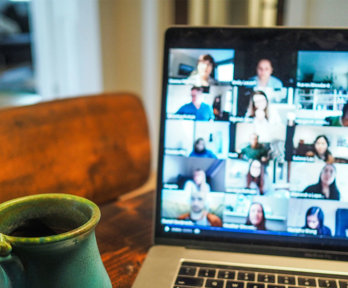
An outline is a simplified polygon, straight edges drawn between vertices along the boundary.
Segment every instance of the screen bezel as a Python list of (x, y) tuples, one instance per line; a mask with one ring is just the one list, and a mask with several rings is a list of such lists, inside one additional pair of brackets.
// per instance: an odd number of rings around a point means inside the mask
[[(299, 251), (303, 257), (305, 251), (314, 251), (308, 254), (310, 258), (314, 255), (320, 255), (317, 257), (335, 258), (339, 258), (338, 255), (344, 254), (348, 247), (348, 240), (333, 238), (328, 239), (316, 238), (251, 234), (245, 233), (223, 232), (217, 237), (210, 235), (174, 234), (164, 233), (161, 227), (161, 198), (163, 167), (165, 122), (166, 116), (166, 98), (168, 85), (169, 51), (172, 48), (212, 48), (231, 49), (231, 44), (234, 38), (253, 37), (268, 38), (287, 37), (288, 42), (280, 45), (277, 49), (291, 45), (298, 50), (313, 49), (322, 49), (316, 41), (320, 39), (320, 45), (327, 44), (328, 46), (333, 39), (337, 42), (337, 37), (341, 37), (341, 42), (334, 47), (340, 51), (348, 51), (348, 29), (335, 29), (313, 28), (309, 29), (301, 28), (257, 28), (235, 27), (172, 27), (167, 30), (165, 36), (164, 58), (163, 65), (162, 97), (160, 123), (159, 152), (158, 162), (157, 181), (156, 208), (155, 219), (154, 240), (156, 244), (169, 244), (196, 247), (211, 248), (213, 242), (215, 249), (229, 250), (233, 250), (238, 246), (242, 251), (244, 247), (259, 247), (255, 250), (269, 252), (274, 251), (278, 254), (280, 253), (296, 255), (292, 252)], [(322, 252), (323, 254), (332, 256), (320, 256)]]

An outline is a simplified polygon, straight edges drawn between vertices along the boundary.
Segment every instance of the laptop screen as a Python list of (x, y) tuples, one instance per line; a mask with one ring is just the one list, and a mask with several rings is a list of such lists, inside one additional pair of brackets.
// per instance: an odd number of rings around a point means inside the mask
[(347, 246), (348, 228), (348, 30), (301, 29), (195, 28), (172, 28), (167, 31), (164, 64), (163, 88), (156, 227), (157, 238), (251, 242), (298, 244), (337, 247)]

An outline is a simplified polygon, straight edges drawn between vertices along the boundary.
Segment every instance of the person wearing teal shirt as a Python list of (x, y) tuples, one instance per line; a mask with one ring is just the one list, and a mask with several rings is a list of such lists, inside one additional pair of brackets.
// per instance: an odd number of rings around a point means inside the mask
[(268, 150), (260, 143), (258, 141), (259, 138), (257, 134), (253, 133), (250, 136), (250, 144), (246, 146), (246, 147), (242, 149), (240, 154), (247, 159), (255, 159), (259, 160), (263, 162), (266, 162), (268, 158)]
[(334, 116), (325, 118), (325, 120), (329, 122), (329, 126), (334, 126), (338, 127), (343, 126), (348, 127), (348, 101), (343, 107), (342, 112), (342, 116)]

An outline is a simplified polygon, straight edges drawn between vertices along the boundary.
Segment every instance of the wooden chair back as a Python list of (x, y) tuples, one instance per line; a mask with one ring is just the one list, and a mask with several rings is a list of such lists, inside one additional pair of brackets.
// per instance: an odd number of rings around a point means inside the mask
[(139, 187), (146, 182), (150, 174), (150, 145), (147, 121), (144, 108), (139, 98), (131, 94), (111, 93), (43, 102), (28, 106), (0, 109), (0, 203), (7, 200), (22, 196), (43, 193), (67, 193), (85, 197), (99, 204), (112, 200), (125, 193)]

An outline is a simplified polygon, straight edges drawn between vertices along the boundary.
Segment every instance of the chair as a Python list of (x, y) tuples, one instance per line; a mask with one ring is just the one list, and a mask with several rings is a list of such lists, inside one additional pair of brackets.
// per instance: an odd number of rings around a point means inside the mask
[(146, 182), (150, 174), (150, 144), (146, 116), (141, 101), (135, 95), (124, 93), (104, 94), (62, 99), (20, 107), (0, 109), (0, 203), (10, 199), (22, 196), (43, 193), (67, 193), (85, 197), (99, 204), (115, 199), (127, 192), (139, 187)]

